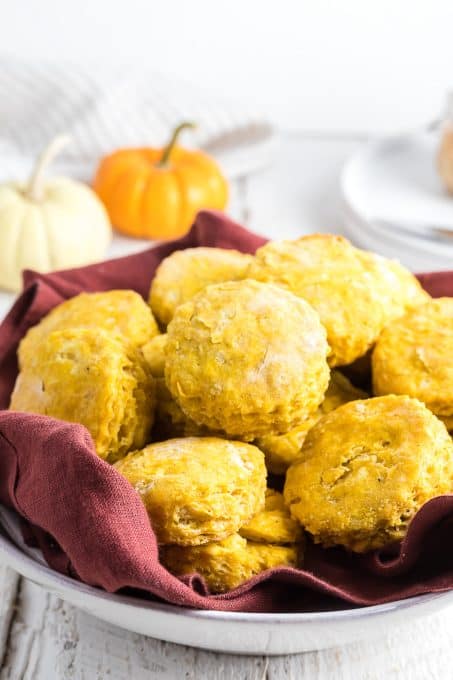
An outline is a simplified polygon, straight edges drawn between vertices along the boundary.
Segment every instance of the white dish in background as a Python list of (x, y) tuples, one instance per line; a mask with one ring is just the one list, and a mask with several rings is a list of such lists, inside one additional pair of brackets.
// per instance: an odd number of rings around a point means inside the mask
[(69, 603), (98, 618), (131, 631), (167, 641), (225, 653), (270, 655), (289, 654), (322, 649), (345, 644), (387, 633), (390, 625), (398, 625), (421, 616), (433, 613), (453, 603), (453, 592), (425, 595), (381, 605), (344, 610), (309, 613), (268, 614), (240, 613), (195, 610), (107, 592), (84, 584), (55, 572), (43, 563), (41, 554), (24, 546), (20, 533), (18, 519), (14, 513), (0, 506), (0, 561)]
[[(453, 261), (453, 239), (426, 238), (422, 230), (417, 236), (417, 225), (431, 225), (453, 229), (453, 198), (444, 191), (435, 166), (439, 131), (420, 131), (415, 133), (387, 138), (371, 142), (348, 161), (341, 176), (341, 186), (343, 201), (343, 215), (346, 229), (351, 238), (359, 245), (389, 257), (395, 257), (414, 271), (426, 271), (451, 269)], [(376, 220), (383, 220), (412, 227), (414, 234), (384, 228)]]

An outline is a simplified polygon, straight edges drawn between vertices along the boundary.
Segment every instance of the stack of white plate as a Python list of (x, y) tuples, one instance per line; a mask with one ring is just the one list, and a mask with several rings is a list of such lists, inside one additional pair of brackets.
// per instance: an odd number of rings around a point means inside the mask
[(440, 132), (425, 130), (375, 141), (367, 145), (346, 164), (341, 179), (344, 224), (348, 236), (359, 246), (399, 260), (413, 271), (429, 271), (453, 269), (453, 197), (448, 195), (444, 189), (436, 170), (436, 158)]

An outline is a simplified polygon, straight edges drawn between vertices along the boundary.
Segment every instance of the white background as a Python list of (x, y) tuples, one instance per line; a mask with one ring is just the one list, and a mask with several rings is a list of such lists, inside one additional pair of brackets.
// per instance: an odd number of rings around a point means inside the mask
[(446, 0), (189, 0), (0, 0), (0, 51), (18, 56), (99, 63), (111, 61), (149, 66), (161, 72), (175, 74), (208, 89), (255, 102), (283, 128), (303, 131), (386, 132), (421, 126), (439, 113), (446, 89), (453, 88), (453, 2)]

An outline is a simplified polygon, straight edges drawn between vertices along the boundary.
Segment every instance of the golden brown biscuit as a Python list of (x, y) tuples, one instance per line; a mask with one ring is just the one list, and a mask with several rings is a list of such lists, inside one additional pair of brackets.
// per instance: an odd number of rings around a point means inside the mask
[(221, 438), (230, 438), (224, 433), (212, 431), (205, 427), (198, 425), (184, 414), (177, 402), (176, 402), (167, 388), (164, 377), (155, 377), (156, 385), (156, 397), (155, 432), (158, 440), (179, 437), (192, 437), (217, 436)]
[(160, 556), (162, 562), (170, 572), (178, 576), (197, 573), (203, 577), (212, 593), (221, 593), (234, 589), (254, 576), (266, 570), (280, 566), (295, 567), (301, 562), (301, 548), (295, 545), (285, 546), (250, 542), (236, 533), (220, 541), (192, 547), (170, 546), (164, 546), (161, 551)]
[(258, 249), (254, 263), (251, 267), (249, 276), (258, 280), (278, 284), (307, 300), (318, 312), (326, 329), (331, 352), (329, 359), (331, 366), (348, 365), (366, 353), (376, 340), (381, 330), (389, 321), (402, 315), (405, 311), (426, 301), (427, 296), (416, 279), (400, 264), (355, 248), (344, 238), (340, 236), (315, 234), (292, 241), (271, 242)]
[(155, 433), (158, 439), (168, 439), (183, 436), (216, 436), (215, 434), (191, 421), (183, 412), (178, 404), (173, 398), (166, 385), (164, 374), (167, 338), (167, 334), (160, 334), (153, 338), (141, 348), (145, 359), (152, 374), (156, 380), (156, 404)]
[(244, 279), (253, 257), (237, 251), (217, 248), (199, 247), (176, 251), (162, 261), (157, 270), (151, 285), (149, 301), (153, 312), (163, 325), (167, 325), (171, 320), (177, 307), (190, 299), (207, 286), (213, 284), (227, 281)]
[(282, 494), (272, 489), (267, 489), (264, 509), (255, 515), (239, 530), (239, 534), (248, 540), (260, 543), (279, 544), (286, 544), (295, 543), (301, 540), (302, 535), (301, 529), (297, 521), (291, 518), (289, 511), (285, 506)]
[(250, 440), (265, 433), (279, 433), (295, 427), (314, 411), (322, 400), (329, 378), (329, 372), (326, 360), (328, 349), (324, 330), (315, 311), (304, 301), (278, 287), (249, 280), (209, 286), (191, 300), (178, 308), (168, 328), (167, 356), (165, 378), (170, 391), (186, 415), (199, 424), (214, 430), (221, 430), (232, 436)]
[(92, 436), (99, 457), (113, 461), (123, 456), (130, 450), (142, 446), (148, 441), (153, 421), (155, 402), (155, 383), (139, 350), (118, 340), (105, 331), (90, 329), (68, 330), (51, 332), (35, 345), (33, 354), (28, 357), (25, 366), (18, 376), (11, 400), (11, 409), (42, 414), (84, 425)]
[(374, 392), (379, 395), (389, 393), (410, 395), (422, 401), (436, 414), (443, 417), (453, 417), (453, 298), (431, 299), (424, 305), (410, 312), (384, 329), (375, 347), (372, 358), (373, 384)]
[(154, 377), (159, 378), (164, 377), (165, 359), (166, 354), (167, 334), (161, 334), (154, 337), (141, 348), (145, 359)]
[(323, 415), (352, 400), (367, 398), (368, 394), (353, 386), (347, 378), (338, 371), (335, 370), (331, 372), (329, 385), (323, 401), (317, 411), (306, 419), (302, 424), (281, 435), (265, 435), (257, 439), (255, 443), (265, 454), (265, 459), (268, 470), (274, 474), (284, 474), (289, 466), (300, 457), (303, 443), (308, 432)]
[(453, 476), (453, 443), (444, 426), (420, 401), (404, 396), (387, 396), (349, 402), (323, 417), (309, 432), (302, 448), (302, 458), (288, 469), (284, 491), (285, 502), (290, 508), (291, 513), (313, 537), (315, 541), (327, 546), (340, 544), (358, 553), (385, 546), (404, 537), (410, 520), (426, 500), (451, 491)]
[(268, 471), (276, 475), (283, 475), (286, 471), (300, 456), (303, 443), (309, 431), (321, 417), (319, 408), (315, 413), (307, 418), (303, 423), (283, 434), (279, 435), (265, 435), (255, 440), (255, 444), (262, 450), (265, 456), (265, 461)]
[(170, 440), (149, 445), (144, 449), (130, 454), (115, 465), (117, 469), (139, 493), (146, 507), (159, 542), (164, 544), (197, 545), (224, 538), (236, 531), (264, 506), (266, 482), (266, 472), (263, 453), (252, 445), (213, 438), (197, 438), (193, 437)]
[(35, 326), (30, 328), (20, 344), (18, 352), (19, 363), (22, 368), (28, 357), (33, 355), (37, 346), (51, 331), (83, 327), (104, 330), (120, 336), (135, 346), (140, 346), (159, 333), (158, 327), (150, 309), (138, 293), (131, 290), (112, 290), (107, 292), (95, 293), (82, 293), (60, 304), (53, 309)]

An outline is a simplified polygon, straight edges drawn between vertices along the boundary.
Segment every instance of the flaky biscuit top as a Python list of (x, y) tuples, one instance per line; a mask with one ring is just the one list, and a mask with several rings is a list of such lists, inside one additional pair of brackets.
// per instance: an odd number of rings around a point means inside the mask
[(325, 331), (316, 312), (304, 301), (277, 287), (249, 280), (210, 286), (176, 311), (175, 316), (168, 328), (167, 356), (165, 378), (170, 391), (185, 413), (198, 424), (242, 438), (251, 440), (262, 433), (286, 431), (304, 420), (321, 402), (328, 383), (329, 372), (326, 360), (328, 349)]
[(325, 234), (314, 234), (291, 241), (270, 242), (258, 249), (249, 274), (251, 278), (280, 285), (310, 303), (317, 311), (326, 329), (331, 352), (329, 359), (331, 366), (339, 366), (349, 364), (365, 354), (374, 343), (383, 327), (391, 320), (404, 314), (406, 310), (424, 302), (428, 297), (412, 274), (398, 263), (354, 247), (344, 237)]
[(235, 250), (205, 247), (198, 247), (176, 251), (162, 261), (157, 269), (151, 285), (149, 300), (152, 310), (161, 323), (165, 326), (171, 321), (178, 306), (191, 299), (208, 285), (233, 280), (245, 279), (253, 257)]

